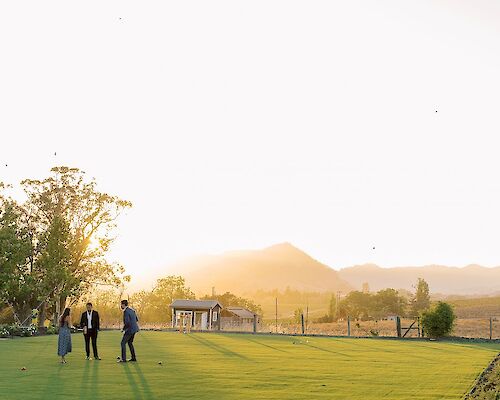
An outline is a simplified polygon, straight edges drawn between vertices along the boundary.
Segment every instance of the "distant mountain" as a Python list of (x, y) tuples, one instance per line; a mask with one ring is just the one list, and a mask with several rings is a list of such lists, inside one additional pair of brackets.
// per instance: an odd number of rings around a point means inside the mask
[(338, 273), (330, 267), (319, 262), (289, 243), (282, 243), (261, 250), (228, 252), (217, 256), (204, 256), (191, 258), (168, 269), (185, 277), (187, 284), (196, 292), (200, 294), (210, 294), (213, 286), (218, 293), (229, 291), (238, 294), (252, 293), (258, 290), (271, 290), (275, 289), (284, 290), (288, 287), (292, 289), (321, 292), (330, 291), (334, 292), (338, 290), (345, 292), (352, 290), (351, 286), (339, 277)]
[(382, 268), (373, 264), (366, 264), (341, 269), (338, 273), (341, 278), (349, 283), (357, 290), (361, 290), (363, 282), (368, 282), (371, 291), (377, 291), (384, 288), (406, 289), (410, 291), (419, 277), (425, 279), (429, 285), (431, 293), (439, 293), (447, 295), (453, 294), (458, 295), (481, 295), (497, 293), (500, 291), (500, 267), (489, 268), (476, 265), (470, 265), (462, 268), (437, 265), (432, 265), (417, 267), (406, 267)]

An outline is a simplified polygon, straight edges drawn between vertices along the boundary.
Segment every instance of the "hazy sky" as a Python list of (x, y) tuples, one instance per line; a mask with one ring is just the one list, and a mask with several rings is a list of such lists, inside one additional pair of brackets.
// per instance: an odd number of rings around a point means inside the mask
[(45, 177), (53, 165), (77, 166), (98, 179), (101, 189), (132, 201), (135, 207), (122, 219), (112, 257), (124, 263), (132, 274), (149, 273), (187, 255), (263, 247), (286, 240), (335, 268), (371, 261), (386, 266), (438, 263), (461, 266), (471, 263), (500, 266), (500, 162), (498, 141), (500, 121), (500, 2), (496, 1), (169, 1), (119, 1), (76, 2), (58, 1), (0, 2), (0, 181), (15, 183), (24, 178)]

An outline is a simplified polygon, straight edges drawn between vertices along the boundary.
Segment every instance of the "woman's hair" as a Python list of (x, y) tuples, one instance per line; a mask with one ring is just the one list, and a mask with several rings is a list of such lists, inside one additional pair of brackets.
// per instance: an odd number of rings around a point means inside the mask
[(70, 308), (65, 308), (65, 309), (60, 319), (60, 325), (61, 327), (64, 326), (64, 321), (66, 317), (70, 315)]

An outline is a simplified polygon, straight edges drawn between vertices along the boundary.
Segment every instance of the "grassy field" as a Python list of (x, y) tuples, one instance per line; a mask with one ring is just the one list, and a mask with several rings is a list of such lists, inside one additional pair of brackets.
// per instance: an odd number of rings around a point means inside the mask
[(358, 339), (314, 338), (227, 334), (199, 334), (181, 335), (177, 333), (153, 332), (142, 332), (137, 335), (136, 344), (139, 363), (115, 364), (119, 351), (120, 334), (116, 332), (101, 332), (99, 338), (102, 361), (85, 361), (82, 335), (73, 336), (73, 353), (68, 356), (68, 364), (60, 366), (56, 354), (57, 336), (0, 340), (0, 399), (192, 399), (410, 399), (460, 399), (472, 384), (477, 376), (500, 350), (500, 345)]

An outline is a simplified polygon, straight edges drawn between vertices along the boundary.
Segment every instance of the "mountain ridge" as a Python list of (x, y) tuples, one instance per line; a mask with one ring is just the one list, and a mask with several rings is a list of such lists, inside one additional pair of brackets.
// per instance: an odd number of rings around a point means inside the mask
[(431, 293), (439, 293), (449, 295), (487, 295), (497, 293), (500, 289), (500, 267), (486, 267), (475, 264), (470, 264), (463, 267), (450, 266), (435, 264), (420, 266), (381, 267), (374, 264), (363, 264), (339, 269), (339, 275), (357, 289), (361, 290), (362, 284), (366, 281), (373, 292), (388, 287), (411, 290), (419, 277), (425, 279), (429, 285)]
[(175, 272), (185, 277), (187, 285), (200, 294), (210, 293), (213, 286), (219, 292), (228, 291), (239, 294), (255, 292), (259, 290), (283, 290), (287, 288), (306, 291), (349, 291), (353, 288), (346, 282), (339, 278), (337, 271), (318, 261), (287, 241), (258, 250), (230, 251), (216, 256), (200, 257), (194, 263), (189, 261), (180, 263), (172, 267)]
[(445, 295), (490, 295), (500, 292), (500, 267), (486, 267), (476, 264), (471, 264), (461, 267), (433, 264), (417, 266), (382, 267), (373, 263), (360, 264), (336, 270), (314, 258), (288, 241), (255, 250), (235, 250), (216, 255), (203, 255), (188, 258), (169, 267), (169, 272), (185, 277), (187, 285), (200, 295), (211, 293), (213, 287), (219, 292), (228, 291), (238, 294), (254, 293), (259, 290), (283, 290), (287, 288), (315, 292), (335, 292), (340, 291), (345, 294), (353, 290), (361, 290), (363, 283), (367, 282), (371, 291), (376, 291), (387, 288), (401, 289), (413, 291), (418, 278), (424, 278), (429, 284), (431, 293), (437, 293)]

